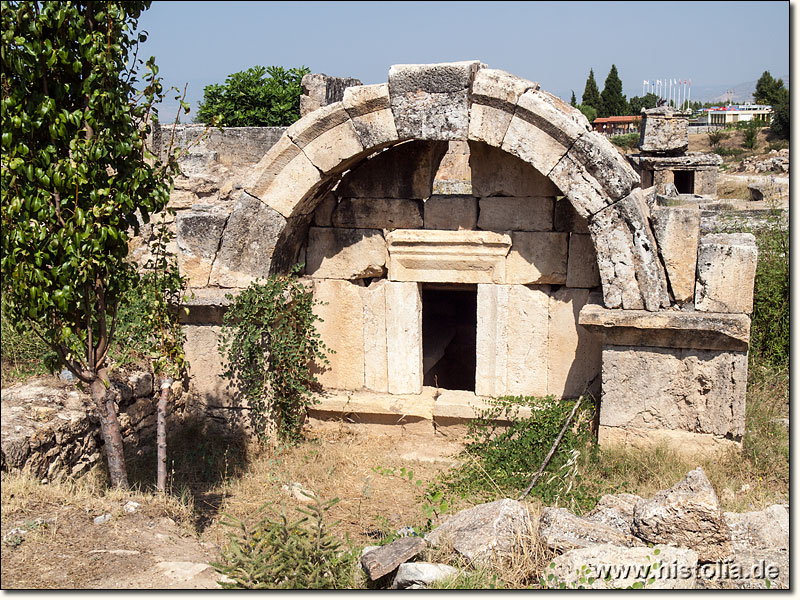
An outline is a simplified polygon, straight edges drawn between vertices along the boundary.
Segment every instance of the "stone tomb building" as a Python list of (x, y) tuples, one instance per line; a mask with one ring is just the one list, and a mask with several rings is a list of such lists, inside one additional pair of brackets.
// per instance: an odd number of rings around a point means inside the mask
[[(600, 397), (599, 442), (645, 444), (665, 439), (684, 449), (715, 448), (739, 441), (744, 431), (747, 355), (756, 249), (752, 235), (700, 236), (698, 208), (656, 206), (654, 189), (641, 190), (639, 177), (621, 154), (576, 110), (531, 82), (474, 62), (392, 66), (386, 84), (346, 87), (340, 100), (311, 111), (280, 135), (259, 133), (247, 151), (251, 161), (226, 158), (245, 132), (231, 130), (215, 135), (189, 159), (206, 165), (178, 182), (177, 253), (194, 292), (185, 326), (193, 391), (209, 414), (224, 413), (232, 398), (221, 380), (216, 344), (226, 294), (301, 261), (317, 300), (321, 338), (336, 352), (318, 373), (326, 395), (312, 416), (401, 424), (426, 430), (469, 418), (488, 396), (525, 395), (573, 397), (589, 391)], [(266, 148), (259, 161), (253, 146)]]

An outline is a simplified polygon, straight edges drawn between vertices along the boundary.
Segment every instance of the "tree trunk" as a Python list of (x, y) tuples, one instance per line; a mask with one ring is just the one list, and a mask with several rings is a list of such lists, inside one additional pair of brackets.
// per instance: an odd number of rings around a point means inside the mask
[(157, 406), (157, 490), (162, 493), (166, 491), (167, 460), (166, 431), (166, 413), (172, 379), (168, 378), (161, 381), (161, 392)]
[(91, 383), (91, 394), (97, 408), (101, 425), (101, 431), (104, 441), (110, 480), (113, 487), (124, 489), (129, 488), (125, 463), (121, 433), (114, 403), (114, 397), (110, 390), (110, 384), (106, 369), (98, 369), (97, 378)]

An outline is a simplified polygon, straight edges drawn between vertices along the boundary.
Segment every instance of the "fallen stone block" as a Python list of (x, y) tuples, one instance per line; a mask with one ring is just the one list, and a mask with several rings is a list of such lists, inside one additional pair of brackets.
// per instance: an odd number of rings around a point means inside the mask
[(727, 559), (732, 551), (730, 529), (722, 514), (717, 496), (702, 468), (698, 467), (670, 489), (659, 492), (651, 499), (638, 502), (634, 509), (633, 533), (639, 538), (647, 542), (667, 544), (695, 550), (701, 563)]
[(693, 550), (660, 545), (649, 548), (632, 548), (601, 544), (569, 551), (553, 560), (554, 565), (546, 570), (544, 576), (549, 587), (558, 587), (563, 582), (567, 589), (623, 589), (635, 586), (647, 589), (695, 589), (697, 577), (696, 572), (698, 557)]
[(655, 207), (651, 210), (651, 221), (653, 225), (653, 231), (665, 268), (674, 300), (680, 305), (692, 302), (694, 298), (697, 257), (697, 249), (700, 233), (700, 211), (698, 206), (686, 207)]
[(421, 562), (402, 563), (398, 568), (391, 589), (423, 589), (435, 582), (457, 575), (460, 571), (458, 568), (443, 564), (437, 564)]
[(590, 521), (603, 524), (630, 535), (633, 522), (634, 507), (642, 498), (634, 494), (622, 493), (621, 494), (603, 495), (593, 510), (586, 514), (585, 518)]
[(562, 553), (571, 550), (582, 548), (589, 548), (599, 544), (610, 544), (616, 546), (626, 547), (643, 546), (642, 542), (629, 533), (625, 533), (614, 527), (574, 515), (568, 509), (547, 507), (541, 512), (538, 528), (538, 534), (543, 543), (551, 549)]
[(366, 553), (361, 558), (361, 564), (370, 580), (374, 581), (394, 571), (398, 566), (412, 558), (426, 548), (426, 540), (420, 537), (405, 537)]
[(427, 534), (426, 538), (431, 545), (438, 546), (446, 541), (452, 544), (454, 550), (472, 562), (489, 563), (495, 556), (507, 556), (512, 553), (519, 543), (525, 543), (530, 534), (531, 528), (530, 518), (526, 508), (519, 502), (509, 499), (503, 499), (461, 511)]

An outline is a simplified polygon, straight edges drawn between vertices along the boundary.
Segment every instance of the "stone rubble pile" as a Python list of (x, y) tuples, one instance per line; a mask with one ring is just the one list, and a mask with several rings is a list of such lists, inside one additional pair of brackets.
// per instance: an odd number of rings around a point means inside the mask
[[(567, 588), (614, 589), (642, 586), (653, 589), (742, 589), (789, 588), (789, 517), (787, 505), (773, 505), (762, 511), (739, 513), (722, 512), (717, 496), (702, 468), (698, 467), (674, 486), (647, 499), (631, 494), (604, 495), (594, 509), (581, 518), (563, 508), (545, 507), (536, 523), (532, 521), (525, 506), (509, 498), (460, 511), (424, 537), (404, 537), (384, 546), (365, 548), (361, 560), (366, 575), (380, 587), (395, 589), (422, 589), (437, 581), (452, 577), (473, 566), (491, 566), (498, 560), (509, 559), (524, 546), (538, 543), (559, 554), (544, 573), (550, 587), (558, 587), (562, 582)], [(460, 559), (460, 566), (412, 561), (428, 547), (452, 549)]]
[(744, 158), (739, 164), (737, 171), (740, 172), (765, 173), (769, 172), (780, 173), (789, 173), (789, 149), (782, 149), (780, 150), (772, 150), (767, 158), (752, 157)]
[[(2, 389), (2, 472), (27, 472), (46, 482), (85, 473), (100, 460), (103, 443), (99, 422), (90, 396), (73, 383), (44, 377)], [(112, 377), (112, 386), (115, 394), (121, 431), (125, 445), (143, 451), (155, 437), (157, 400), (154, 396), (153, 375), (147, 372), (134, 372), (123, 378)], [(174, 414), (183, 408), (179, 382), (173, 385), (170, 410)]]

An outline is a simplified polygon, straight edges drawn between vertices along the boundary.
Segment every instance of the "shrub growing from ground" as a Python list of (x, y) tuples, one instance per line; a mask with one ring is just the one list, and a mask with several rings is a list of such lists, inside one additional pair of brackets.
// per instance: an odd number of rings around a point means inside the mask
[(626, 150), (632, 149), (636, 147), (639, 141), (640, 137), (640, 133), (630, 133), (628, 134), (620, 135), (611, 137), (610, 141), (615, 145)]
[[(291, 523), (283, 512), (275, 519), (265, 516), (252, 528), (239, 519), (226, 515), (229, 520), (222, 523), (234, 530), (229, 535), (229, 545), (223, 550), (220, 562), (212, 565), (230, 580), (221, 582), (224, 589), (344, 589), (353, 587), (357, 554), (351, 546), (346, 547), (328, 532), (338, 523), (325, 524), (325, 516), (328, 510), (338, 502), (338, 498), (323, 503), (315, 497), (307, 509), (297, 508), (305, 517)], [(263, 514), (267, 507), (263, 506), (256, 516)]]

